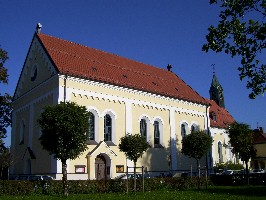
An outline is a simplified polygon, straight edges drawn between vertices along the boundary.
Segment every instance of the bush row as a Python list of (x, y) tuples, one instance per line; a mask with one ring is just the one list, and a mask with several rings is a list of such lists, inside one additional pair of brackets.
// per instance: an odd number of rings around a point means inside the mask
[[(51, 181), (30, 181), (7, 180), (3, 181), (0, 181), (0, 196), (5, 194), (10, 195), (18, 195), (41, 194), (54, 195), (61, 194), (63, 189), (62, 186), (62, 181), (55, 180)], [(122, 193), (127, 191), (127, 186), (128, 184), (129, 191), (133, 191), (134, 185), (134, 180), (129, 180), (127, 184), (127, 180), (99, 180), (101, 181), (93, 180), (79, 180), (75, 181), (73, 180), (67, 181), (70, 194), (76, 194), (103, 193), (114, 193), (118, 192)], [(161, 178), (145, 179), (144, 184), (144, 191), (167, 190), (185, 190), (195, 188), (197, 188), (197, 184), (198, 180), (197, 177), (190, 178), (189, 176), (185, 178), (181, 177), (179, 178)], [(138, 179), (137, 182), (137, 191), (143, 191), (143, 184), (142, 180)], [(200, 184), (204, 185), (206, 183), (203, 177)]]
[[(248, 184), (247, 181), (247, 176), (243, 174), (235, 174), (231, 175), (214, 175), (210, 177), (211, 182), (215, 185), (244, 185)], [(249, 174), (249, 184), (256, 185), (265, 185), (266, 183), (266, 173), (258, 173), (256, 174)]]

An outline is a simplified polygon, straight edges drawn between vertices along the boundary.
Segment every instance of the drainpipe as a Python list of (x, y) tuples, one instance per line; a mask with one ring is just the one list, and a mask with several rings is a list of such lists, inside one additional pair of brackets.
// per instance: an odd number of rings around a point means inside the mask
[(66, 86), (67, 74), (65, 74), (64, 79), (64, 98), (63, 99), (65, 105), (66, 99)]

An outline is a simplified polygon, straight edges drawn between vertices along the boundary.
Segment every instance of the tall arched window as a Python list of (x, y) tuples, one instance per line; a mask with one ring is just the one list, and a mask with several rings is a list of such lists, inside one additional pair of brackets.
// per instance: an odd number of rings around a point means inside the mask
[(146, 140), (147, 138), (147, 123), (145, 119), (141, 119), (140, 124), (140, 132), (141, 136), (145, 138)]
[(88, 140), (95, 140), (95, 117), (93, 113), (91, 112), (89, 112), (88, 121)]
[(107, 113), (104, 117), (104, 141), (112, 141), (112, 119), (110, 115), (108, 114)]
[(26, 127), (25, 124), (24, 120), (22, 120), (20, 126), (20, 143), (18, 144), (24, 144), (25, 132)]
[(154, 146), (161, 144), (160, 143), (160, 129), (159, 122), (158, 121), (154, 121)]
[(187, 129), (188, 125), (186, 123), (182, 123), (181, 126), (181, 136), (183, 137), (187, 135)]
[(223, 162), (222, 148), (222, 144), (219, 140), (218, 145), (218, 153), (219, 159), (219, 163)]
[(192, 124), (191, 127), (191, 132), (199, 131), (198, 130), (198, 126), (196, 124)]

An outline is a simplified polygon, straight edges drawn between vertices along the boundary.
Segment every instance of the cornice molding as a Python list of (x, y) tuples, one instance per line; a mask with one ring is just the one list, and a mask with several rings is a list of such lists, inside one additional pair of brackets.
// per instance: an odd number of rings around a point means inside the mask
[[(80, 89), (69, 88), (68, 84), (67, 90), (75, 96), (79, 96), (81, 98), (86, 97), (84, 98), (88, 98), (90, 97), (94, 99), (97, 99), (107, 101), (112, 101), (121, 103), (129, 103), (136, 106), (142, 106), (147, 108), (164, 110), (170, 111), (168, 110), (173, 109), (175, 112), (189, 114), (193, 116), (205, 117), (206, 113), (205, 112), (201, 112), (194, 110), (177, 107), (150, 102), (122, 97), (111, 95)], [(196, 106), (202, 108), (202, 107), (206, 107), (205, 105), (197, 104), (190, 102), (185, 101), (171, 98), (158, 95), (145, 92), (131, 89), (98, 82), (72, 77), (67, 77), (67, 80), (70, 81), (78, 82), (84, 84), (92, 85), (109, 89), (122, 91), (127, 93), (131, 93), (145, 96), (146, 95), (153, 98), (162, 99), (162, 100), (175, 102), (182, 103), (185, 105), (191, 105)], [(64, 79), (66, 75), (59, 75), (59, 78)]]

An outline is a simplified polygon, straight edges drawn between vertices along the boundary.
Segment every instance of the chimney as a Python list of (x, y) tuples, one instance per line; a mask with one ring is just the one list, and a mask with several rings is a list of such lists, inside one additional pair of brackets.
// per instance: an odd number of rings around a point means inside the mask
[(39, 22), (36, 27), (36, 33), (38, 33), (38, 35), (41, 31), (42, 26)]
[(169, 64), (167, 66), (168, 71), (172, 72), (172, 66), (173, 65)]

